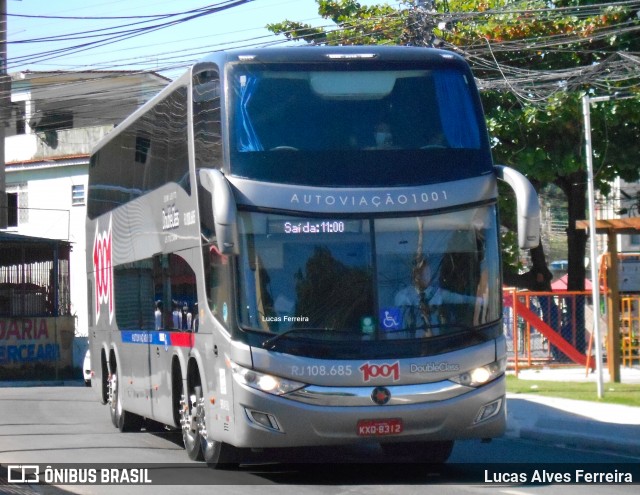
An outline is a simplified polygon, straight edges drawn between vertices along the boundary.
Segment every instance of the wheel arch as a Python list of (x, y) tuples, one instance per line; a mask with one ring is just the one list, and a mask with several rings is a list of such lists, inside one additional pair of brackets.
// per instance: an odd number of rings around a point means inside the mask
[(102, 404), (107, 404), (109, 397), (109, 377), (110, 373), (109, 369), (109, 363), (107, 357), (107, 350), (103, 346), (100, 353), (100, 368), (101, 372), (100, 383), (100, 396)]
[(109, 374), (114, 374), (119, 366), (120, 361), (119, 356), (119, 352), (115, 345), (112, 345), (108, 350), (108, 360), (107, 362), (108, 366)]
[(187, 382), (187, 389), (190, 393), (195, 386), (202, 386), (204, 380), (201, 373), (202, 367), (199, 362), (195, 355), (188, 358), (186, 378)]
[(186, 376), (183, 372), (184, 367), (178, 355), (174, 355), (171, 362), (171, 381), (172, 405), (174, 426), (179, 428), (181, 427), (179, 410), (180, 406), (182, 391)]

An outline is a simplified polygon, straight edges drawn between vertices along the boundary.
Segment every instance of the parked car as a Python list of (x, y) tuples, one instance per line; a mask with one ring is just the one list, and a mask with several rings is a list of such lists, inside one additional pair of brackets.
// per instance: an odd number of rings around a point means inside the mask
[(91, 386), (91, 369), (90, 350), (87, 350), (84, 358), (83, 367), (83, 373), (85, 385), (88, 387)]

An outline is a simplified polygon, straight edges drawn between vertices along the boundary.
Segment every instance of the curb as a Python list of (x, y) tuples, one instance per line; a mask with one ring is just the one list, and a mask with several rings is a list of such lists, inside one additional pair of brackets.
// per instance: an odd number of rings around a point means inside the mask
[(83, 380), (49, 380), (15, 381), (0, 381), (0, 388), (10, 388), (33, 387), (49, 387), (72, 386), (80, 386), (84, 387), (85, 385)]
[(634, 456), (640, 456), (640, 443), (636, 441), (619, 438), (614, 438), (597, 435), (592, 435), (570, 432), (561, 432), (557, 430), (542, 428), (536, 428), (522, 427), (517, 436), (522, 439), (541, 441), (546, 443), (581, 448), (587, 450), (610, 451), (618, 454), (622, 453)]

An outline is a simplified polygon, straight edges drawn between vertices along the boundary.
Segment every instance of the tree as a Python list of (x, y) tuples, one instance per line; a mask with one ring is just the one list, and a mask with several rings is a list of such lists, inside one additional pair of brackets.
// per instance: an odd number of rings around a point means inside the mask
[(267, 28), (276, 34), (281, 34), (290, 40), (303, 40), (311, 44), (344, 45), (404, 44), (407, 30), (404, 14), (387, 5), (383, 5), (367, 7), (354, 0), (339, 0), (335, 1), (321, 0), (315, 0), (318, 4), (318, 12), (324, 19), (329, 19), (335, 23), (336, 28), (328, 30), (322, 27), (314, 27), (308, 24), (288, 20), (278, 23), (267, 25)]
[[(425, 41), (462, 54), (471, 64), (480, 86), (496, 162), (513, 166), (528, 176), (537, 189), (549, 183), (556, 184), (567, 196), (569, 227), (568, 232), (569, 290), (584, 290), (586, 233), (575, 229), (575, 220), (586, 218), (586, 179), (580, 99), (585, 92), (612, 93), (621, 88), (638, 87), (640, 59), (632, 55), (640, 46), (640, 38), (635, 35), (640, 23), (635, 12), (625, 2), (604, 4), (590, 0), (555, 0), (548, 2), (537, 0), (452, 0), (437, 3), (405, 0), (401, 9), (393, 9), (387, 5), (366, 7), (353, 0), (317, 0), (320, 15), (336, 24), (335, 29), (315, 28), (310, 25), (289, 21), (267, 26), (274, 33), (283, 34), (289, 39), (318, 44), (421, 44)], [(619, 176), (631, 182), (640, 178), (636, 148), (630, 144), (640, 142), (640, 115), (631, 101), (598, 105), (591, 114), (598, 189), (606, 192), (612, 178)], [(541, 249), (532, 252), (533, 270), (526, 274), (512, 279), (522, 286), (537, 288), (548, 286), (550, 277)], [(501, 204), (502, 219), (509, 217)]]
[[(586, 233), (575, 229), (576, 220), (585, 219), (587, 186), (583, 145), (584, 141), (580, 100), (587, 91), (615, 92), (621, 80), (638, 82), (638, 63), (619, 64), (625, 51), (638, 49), (638, 40), (630, 35), (621, 35), (620, 25), (639, 26), (635, 13), (620, 5), (590, 7), (591, 1), (558, 0), (551, 6), (537, 2), (473, 2), (452, 0), (451, 6), (469, 7), (469, 3), (490, 8), (514, 6), (509, 10), (501, 9), (499, 15), (473, 16), (471, 22), (459, 22), (456, 29), (451, 29), (451, 41), (457, 46), (462, 46), (477, 75), (491, 90), (482, 92), (489, 130), (494, 138), (494, 155), (497, 161), (513, 166), (526, 174), (538, 190), (549, 182), (557, 185), (567, 197), (568, 216), (569, 290), (584, 290), (585, 269)], [(637, 112), (633, 112), (633, 104), (627, 102), (608, 106), (604, 105), (593, 114), (592, 125), (598, 163), (596, 179), (599, 190), (606, 192), (612, 179), (617, 175), (634, 182), (639, 176), (634, 156), (638, 152), (627, 144), (638, 142)], [(488, 48), (484, 51), (470, 50), (472, 40), (479, 36), (484, 39)], [(534, 277), (542, 273), (535, 266), (536, 256), (532, 256), (534, 263)], [(629, 72), (621, 76), (620, 70), (623, 66)], [(625, 120), (616, 116), (623, 112)]]

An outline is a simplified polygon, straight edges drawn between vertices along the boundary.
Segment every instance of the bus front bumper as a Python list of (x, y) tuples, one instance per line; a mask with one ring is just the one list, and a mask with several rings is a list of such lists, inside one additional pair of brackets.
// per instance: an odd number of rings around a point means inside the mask
[(333, 445), (345, 445), (369, 441), (382, 442), (453, 440), (471, 438), (493, 438), (503, 435), (506, 425), (505, 377), (503, 376), (481, 387), (470, 389), (465, 393), (448, 399), (404, 405), (393, 404), (360, 406), (338, 406), (316, 405), (264, 393), (248, 387), (234, 386), (235, 400), (235, 410), (220, 440), (239, 447), (264, 448)]

